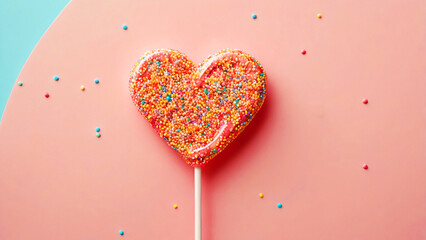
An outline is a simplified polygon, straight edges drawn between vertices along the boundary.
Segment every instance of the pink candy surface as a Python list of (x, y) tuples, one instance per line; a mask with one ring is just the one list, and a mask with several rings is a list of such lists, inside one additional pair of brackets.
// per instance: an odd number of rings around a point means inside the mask
[(197, 66), (188, 58), (178, 51), (163, 49), (148, 52), (138, 60), (131, 73), (129, 85), (132, 98), (142, 115), (148, 120), (159, 135), (174, 149), (179, 152), (191, 166), (202, 166), (219, 153), (241, 133), (260, 109), (264, 101), (266, 92), (266, 74), (259, 62), (249, 55), (239, 50), (224, 50), (207, 58), (203, 63)]

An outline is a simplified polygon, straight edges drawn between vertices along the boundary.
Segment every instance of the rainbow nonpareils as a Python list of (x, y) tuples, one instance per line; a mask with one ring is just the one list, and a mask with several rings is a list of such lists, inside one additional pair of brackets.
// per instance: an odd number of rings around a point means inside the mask
[(207, 58), (203, 63), (197, 66), (185, 55), (175, 50), (161, 49), (148, 52), (138, 60), (130, 74), (129, 86), (132, 99), (141, 113), (150, 123), (156, 131), (172, 148), (181, 153), (186, 162), (193, 166), (201, 166), (205, 164), (219, 153), (241, 133), (260, 109), (265, 99), (266, 89), (266, 74), (261, 64), (251, 56), (239, 50), (224, 50)]

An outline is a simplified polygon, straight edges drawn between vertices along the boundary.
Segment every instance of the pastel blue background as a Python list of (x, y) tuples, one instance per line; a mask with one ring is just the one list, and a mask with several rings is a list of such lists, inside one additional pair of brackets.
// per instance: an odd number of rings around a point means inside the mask
[(3, 112), (11, 91), (20, 72), (32, 50), (44, 33), (70, 0), (0, 0), (0, 91), (0, 119), (3, 114)]

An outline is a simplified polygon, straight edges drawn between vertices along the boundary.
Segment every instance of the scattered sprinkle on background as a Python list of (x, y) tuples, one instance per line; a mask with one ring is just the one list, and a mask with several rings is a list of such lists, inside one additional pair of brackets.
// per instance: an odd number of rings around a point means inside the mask
[[(0, 221), (5, 230), (0, 233), (2, 239), (44, 239), (50, 235), (62, 240), (119, 238), (118, 229), (125, 229), (124, 239), (193, 239), (193, 172), (153, 131), (134, 108), (128, 92), (128, 74), (135, 61), (147, 50), (165, 47), (182, 51), (197, 63), (223, 48), (239, 48), (257, 58), (265, 68), (270, 85), (267, 100), (259, 114), (235, 142), (203, 169), (203, 234), (205, 239), (316, 239), (321, 236), (328, 240), (343, 239), (422, 239), (424, 235), (423, 224), (426, 193), (423, 155), (425, 118), (422, 113), (424, 102), (425, 56), (425, 37), (423, 3), (419, 0), (409, 2), (380, 0), (375, 2), (357, 1), (348, 5), (343, 2), (326, 0), (319, 5), (314, 1), (187, 1), (111, 1), (107, 5), (98, 0), (91, 1), (73, 0), (39, 42), (17, 80), (25, 84), (21, 87), (15, 85), (0, 125), (0, 186), (2, 192)], [(94, 128), (99, 124), (102, 128), (102, 138), (96, 138)], [(252, 193), (258, 189), (268, 195), (261, 200)], [(169, 204), (176, 199), (180, 209), (176, 212)], [(88, 88), (84, 94), (77, 88), (83, 84)], [(371, 100), (367, 106), (362, 103), (363, 97)], [(365, 162), (371, 167), (365, 171), (361, 168)], [(250, 17), (253, 12), (259, 16), (255, 21)], [(307, 49), (307, 55), (301, 55), (300, 49)], [(276, 208), (279, 202), (286, 204), (280, 209)], [(56, 74), (61, 79), (57, 82), (52, 79)], [(94, 77), (102, 81), (94, 86)], [(127, 31), (122, 30), (123, 23), (129, 27)], [(44, 98), (46, 91), (52, 96), (48, 99)]]

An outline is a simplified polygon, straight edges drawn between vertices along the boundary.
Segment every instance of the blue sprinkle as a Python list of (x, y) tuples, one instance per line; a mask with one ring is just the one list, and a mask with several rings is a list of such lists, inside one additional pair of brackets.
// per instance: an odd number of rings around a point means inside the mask
[(177, 129), (177, 132), (180, 132), (181, 130), (182, 129)]
[(264, 74), (263, 71), (260, 75), (261, 76), (265, 75)]
[(126, 25), (124, 25), (122, 26), (123, 30), (127, 30), (128, 28), (128, 26)]
[(98, 127), (94, 130), (96, 130), (96, 132), (100, 132), (100, 128)]
[(146, 103), (145, 100), (142, 100), (141, 103), (143, 105)]
[(59, 80), (59, 77), (58, 76), (54, 76), (54, 80), (57, 81)]
[(238, 86), (241, 87), (243, 85), (240, 83), (238, 83)]
[(204, 92), (207, 96), (209, 94), (208, 90), (206, 89), (208, 88), (204, 88)]
[(162, 88), (163, 92), (166, 92), (167, 89), (164, 85)]
[(252, 14), (252, 18), (255, 19), (257, 19), (257, 15), (256, 14)]
[(99, 83), (99, 79), (95, 79), (94, 81), (97, 85)]
[(277, 207), (280, 208), (282, 208), (283, 204), (282, 206), (282, 203), (278, 203)]
[(173, 100), (172, 99), (170, 95), (167, 95), (166, 99), (169, 101)]
[(124, 235), (124, 231), (122, 230), (120, 230), (119, 233), (120, 235)]
[(182, 100), (184, 100), (184, 97), (179, 98)]

